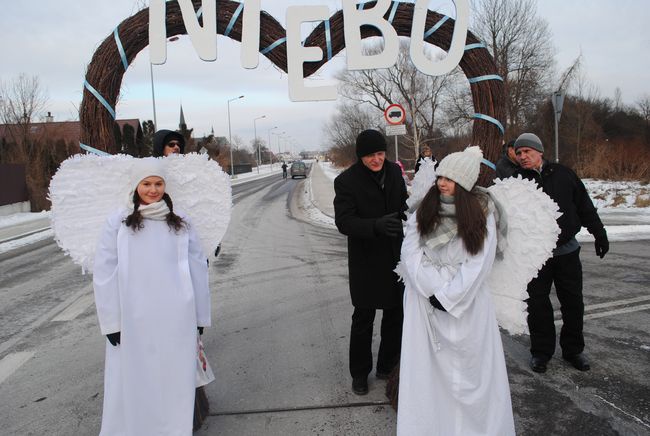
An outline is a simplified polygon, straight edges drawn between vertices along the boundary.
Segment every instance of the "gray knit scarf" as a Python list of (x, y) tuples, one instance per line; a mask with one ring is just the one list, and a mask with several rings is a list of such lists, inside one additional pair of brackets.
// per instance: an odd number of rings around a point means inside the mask
[(449, 242), (456, 235), (458, 231), (455, 205), (453, 196), (440, 195), (440, 221), (433, 231), (427, 237), (425, 244), (428, 248), (432, 250)]

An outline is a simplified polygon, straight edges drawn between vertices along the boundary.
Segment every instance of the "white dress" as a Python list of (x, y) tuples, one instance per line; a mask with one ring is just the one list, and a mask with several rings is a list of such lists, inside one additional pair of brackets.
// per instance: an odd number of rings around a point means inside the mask
[[(446, 244), (433, 250), (425, 247), (417, 231), (416, 214), (412, 214), (408, 221), (405, 239), (402, 247), (400, 272), (405, 282), (403, 334), (401, 356), (397, 434), (406, 436), (427, 435), (495, 435), (502, 436), (515, 434), (509, 386), (503, 350), (490, 290), (485, 282), (494, 261), (496, 247), (495, 220), (493, 214), (489, 214), (487, 221), (488, 234), (481, 252), (473, 256), (466, 251), (458, 235)], [(433, 308), (428, 297), (435, 295), (447, 312)]]
[[(163, 221), (143, 219), (144, 228), (135, 233), (121, 222), (127, 213), (123, 211), (109, 217), (96, 248), (93, 281), (97, 311), (102, 334), (121, 332), (121, 343), (115, 347), (106, 340), (105, 382), (101, 436), (191, 435), (192, 431), (195, 388), (197, 326), (210, 326), (210, 300), (206, 259), (196, 235), (191, 226), (176, 233)], [(188, 223), (188, 218), (177, 212)]]

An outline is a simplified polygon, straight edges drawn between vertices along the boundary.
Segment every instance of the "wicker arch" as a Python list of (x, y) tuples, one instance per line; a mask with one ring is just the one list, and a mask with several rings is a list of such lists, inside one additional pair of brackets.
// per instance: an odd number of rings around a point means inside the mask
[[(144, 9), (120, 23), (112, 35), (107, 37), (95, 52), (87, 71), (82, 103), (80, 108), (81, 142), (109, 153), (117, 153), (113, 135), (115, 108), (118, 98), (124, 73), (137, 54), (148, 46), (149, 9)], [(503, 81), (498, 77), (494, 60), (486, 48), (472, 33), (468, 31), (466, 49), (459, 65), (470, 83), (476, 119), (473, 124), (472, 142), (481, 145), (486, 159), (493, 162), (498, 158), (503, 138), (503, 127), (498, 120), (502, 120), (504, 115)], [(305, 46), (317, 46), (323, 50), (324, 58), (321, 62), (304, 63), (304, 78), (312, 75), (333, 56), (345, 48), (343, 20), (343, 11), (337, 11), (329, 20), (318, 25), (306, 39)], [(286, 32), (282, 25), (268, 13), (261, 11), (260, 52), (283, 71), (287, 72)], [(241, 42), (243, 16), (240, 2), (226, 0), (217, 2), (217, 32)], [(450, 47), (455, 21), (434, 11), (427, 11), (425, 41), (447, 51)], [(400, 36), (410, 37), (414, 4), (394, 1), (385, 18), (391, 20), (393, 26)], [(166, 28), (168, 37), (187, 34), (178, 2), (167, 2), (166, 7)], [(361, 37), (381, 36), (379, 32), (372, 26), (362, 26)], [(485, 166), (481, 172), (480, 184), (487, 184), (495, 175)], [(192, 0), (196, 11), (201, 7), (201, 0)], [(377, 1), (367, 2), (366, 7), (373, 7)]]

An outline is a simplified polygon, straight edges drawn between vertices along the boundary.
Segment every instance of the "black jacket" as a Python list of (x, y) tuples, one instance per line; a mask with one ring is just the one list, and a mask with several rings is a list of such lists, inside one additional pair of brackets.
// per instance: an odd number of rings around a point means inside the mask
[(512, 176), (515, 171), (520, 168), (519, 165), (513, 162), (508, 158), (507, 154), (503, 154), (501, 158), (497, 161), (496, 166), (496, 177), (502, 179)]
[(334, 204), (336, 225), (340, 232), (348, 237), (348, 252), (349, 282), (352, 302), (355, 307), (382, 309), (388, 309), (401, 306), (403, 286), (398, 282), (398, 277), (393, 271), (399, 260), (402, 241), (403, 237), (392, 238), (385, 236), (377, 236), (374, 229), (376, 218), (395, 212), (403, 213), (407, 208), (406, 203), (407, 195), (406, 188), (399, 166), (389, 161), (385, 161), (383, 170), (385, 174), (383, 190), (374, 175), (360, 160), (335, 178), (334, 184), (335, 192)]
[(583, 183), (573, 170), (560, 164), (543, 161), (541, 174), (537, 171), (520, 168), (516, 170), (513, 176), (521, 175), (525, 178), (535, 180), (538, 186), (557, 203), (562, 214), (557, 221), (561, 231), (557, 243), (557, 247), (564, 245), (574, 237), (584, 225), (592, 235), (598, 235), (604, 231), (604, 227)]

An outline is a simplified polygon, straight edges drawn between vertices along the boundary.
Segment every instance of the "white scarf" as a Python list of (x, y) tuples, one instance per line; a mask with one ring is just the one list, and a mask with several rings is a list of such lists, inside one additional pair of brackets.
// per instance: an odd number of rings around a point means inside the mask
[(431, 250), (432, 250), (449, 242), (458, 233), (455, 205), (453, 196), (440, 195), (440, 221), (431, 234), (427, 235), (425, 241), (425, 245)]
[(162, 200), (158, 201), (159, 202), (144, 205), (140, 205), (138, 209), (140, 212), (143, 218), (148, 219), (160, 221), (164, 221), (170, 212), (169, 208), (166, 203)]

